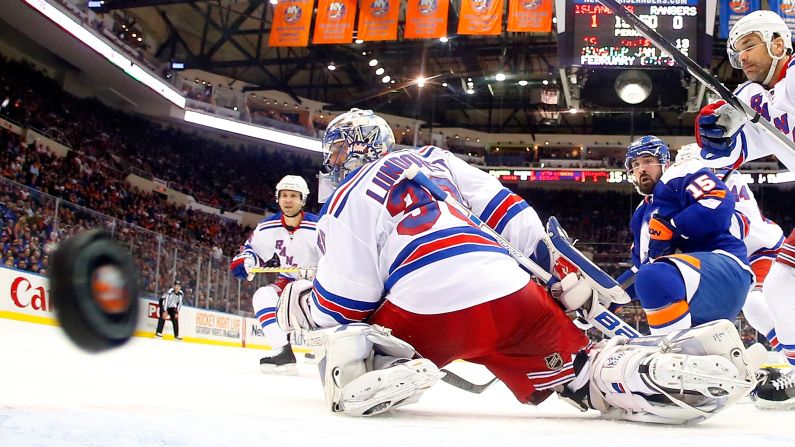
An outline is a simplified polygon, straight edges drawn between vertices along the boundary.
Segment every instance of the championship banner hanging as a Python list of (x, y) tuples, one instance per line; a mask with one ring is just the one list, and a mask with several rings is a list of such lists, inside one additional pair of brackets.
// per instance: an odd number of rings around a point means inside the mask
[(397, 40), (397, 32), (398, 18), (400, 10), (400, 0), (361, 0), (358, 25), (357, 30), (357, 38), (364, 41), (374, 41)]
[(449, 0), (407, 0), (405, 29), (404, 34), (404, 38), (409, 39), (417, 39), (438, 38), (447, 36), (447, 20), (448, 16)]
[(312, 42), (314, 44), (348, 44), (352, 42), (353, 30), (356, 12), (356, 6), (357, 0), (319, 0), (318, 5)]
[(793, 37), (795, 37), (795, 0), (769, 0), (770, 10), (777, 13), (784, 20), (791, 32), (793, 32)]
[(720, 0), (720, 15), (719, 38), (727, 40), (730, 29), (739, 19), (752, 12), (760, 9), (761, 0)]
[(502, 20), (504, 5), (504, 0), (462, 0), (459, 22), (457, 33), (463, 35), (499, 35), (502, 31)]
[(304, 47), (308, 45), (309, 33), (314, 4), (314, 0), (283, 0), (274, 6), (272, 25), (268, 43), (269, 47), (281, 47), (302, 46)]
[(551, 32), (552, 28), (553, 6), (553, 0), (509, 0), (509, 14), (507, 28), (507, 32)]

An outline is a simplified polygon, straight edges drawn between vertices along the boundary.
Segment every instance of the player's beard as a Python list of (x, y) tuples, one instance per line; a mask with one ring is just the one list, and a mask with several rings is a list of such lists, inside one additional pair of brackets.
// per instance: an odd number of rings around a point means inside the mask
[(656, 185), (657, 181), (648, 175), (642, 175), (638, 181), (638, 188), (643, 194), (647, 195), (651, 195)]

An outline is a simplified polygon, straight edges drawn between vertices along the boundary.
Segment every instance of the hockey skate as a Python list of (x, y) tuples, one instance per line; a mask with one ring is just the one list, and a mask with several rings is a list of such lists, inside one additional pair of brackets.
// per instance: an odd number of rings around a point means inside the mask
[(754, 401), (757, 408), (775, 410), (791, 410), (795, 409), (795, 373), (792, 369), (783, 374), (777, 370), (773, 369), (769, 376), (767, 381), (756, 389)]
[(296, 363), (296, 358), (289, 343), (281, 348), (282, 349), (272, 356), (266, 356), (260, 359), (260, 369), (264, 374), (279, 375), (298, 375)]

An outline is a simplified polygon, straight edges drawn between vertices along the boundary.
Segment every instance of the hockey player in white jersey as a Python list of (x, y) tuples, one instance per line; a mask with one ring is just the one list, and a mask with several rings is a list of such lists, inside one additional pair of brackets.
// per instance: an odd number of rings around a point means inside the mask
[[(559, 303), (509, 256), (507, 250), (465, 216), (404, 176), (406, 169), (413, 166), (470, 209), (526, 255), (545, 255), (545, 232), (535, 211), (521, 198), (500, 185), (495, 178), (467, 164), (449, 152), (434, 146), (391, 152), (394, 138), (388, 124), (370, 111), (353, 109), (330, 122), (323, 141), (327, 171), (321, 179), (337, 188), (324, 206), (318, 226), (318, 244), (321, 254), (314, 281), (298, 280), (287, 286), (280, 300), (277, 316), (280, 326), (288, 331), (306, 329), (325, 346), (319, 366), (329, 409), (353, 415), (372, 415), (415, 401), (443, 375), (438, 368), (460, 358), (487, 366), (522, 403), (539, 403), (556, 391), (582, 409), (595, 408), (608, 415), (626, 419), (668, 423), (701, 421), (748, 393), (754, 381), (740, 337), (730, 322), (722, 321), (660, 337), (645, 338), (630, 342), (622, 336), (594, 348), (564, 313)], [(593, 291), (584, 279), (571, 272), (552, 288), (569, 309), (591, 299)]]
[(296, 359), (286, 334), (276, 323), (276, 308), (279, 296), (286, 285), (298, 277), (305, 276), (317, 265), (318, 256), (316, 242), (317, 215), (303, 211), (309, 192), (308, 184), (301, 176), (287, 175), (280, 180), (276, 186), (276, 197), (280, 212), (260, 222), (251, 234), (239, 253), (231, 262), (230, 269), (234, 276), (251, 281), (255, 277), (252, 268), (259, 267), (276, 255), (282, 267), (299, 267), (306, 270), (304, 274), (290, 273), (280, 273), (276, 281), (257, 290), (252, 297), (252, 304), (256, 316), (269, 343), (275, 354), (261, 358), (260, 366), (263, 373), (290, 374), (297, 374)]
[[(742, 69), (748, 81), (735, 90), (734, 94), (791, 139), (794, 135), (795, 122), (789, 123), (790, 113), (795, 117), (795, 74), (791, 31), (781, 17), (771, 11), (755, 11), (738, 20), (730, 31), (726, 49), (734, 68)], [(795, 172), (795, 153), (783, 149), (775, 150), (780, 143), (758, 127), (749, 122), (743, 113), (722, 102), (707, 105), (696, 118), (697, 140), (702, 149), (702, 155), (709, 166), (717, 168), (728, 167), (737, 168), (747, 161), (774, 154), (791, 172)], [(787, 321), (795, 321), (795, 296), (791, 292), (795, 284), (795, 229), (784, 242), (763, 286), (765, 295), (774, 314)], [(791, 372), (761, 387), (757, 395), (757, 405), (780, 408), (795, 408), (795, 372)], [(791, 366), (795, 366), (795, 324), (777, 328), (777, 339)]]

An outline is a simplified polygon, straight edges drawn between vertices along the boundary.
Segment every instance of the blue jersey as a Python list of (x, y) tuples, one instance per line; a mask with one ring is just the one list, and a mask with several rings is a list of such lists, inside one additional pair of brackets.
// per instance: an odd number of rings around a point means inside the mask
[(730, 232), (735, 205), (732, 195), (724, 183), (698, 160), (690, 160), (670, 166), (665, 172), (653, 190), (652, 196), (645, 198), (635, 211), (630, 224), (633, 236), (632, 261), (635, 267), (648, 263), (649, 221), (652, 216), (658, 216), (669, 219), (680, 233), (674, 242), (674, 248), (684, 253), (719, 251), (730, 255), (743, 266), (747, 266), (747, 256), (745, 244)]

